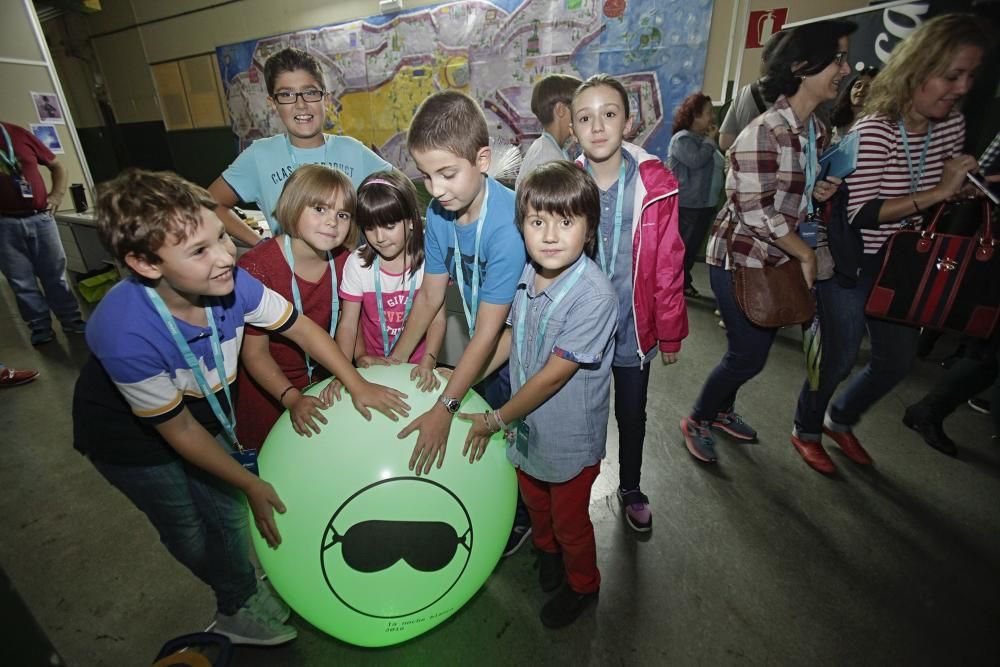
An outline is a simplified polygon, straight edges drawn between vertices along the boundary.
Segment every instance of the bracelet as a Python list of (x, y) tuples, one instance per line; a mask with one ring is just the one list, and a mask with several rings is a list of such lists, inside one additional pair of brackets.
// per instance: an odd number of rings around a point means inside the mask
[(499, 429), (495, 427), (497, 425), (491, 423), (491, 412), (492, 411), (488, 410), (483, 412), (485, 426), (489, 429), (491, 434), (498, 432)]
[(499, 410), (492, 410), (492, 413), (498, 424), (501, 430), (506, 430), (507, 425), (504, 421), (500, 415)]
[(425, 352), (425, 356), (430, 356), (436, 361), (437, 361), (438, 357), (434, 354), (429, 352)]
[(916, 200), (915, 195), (916, 194), (911, 194), (911, 201), (913, 205), (916, 212), (917, 214), (922, 213), (922, 211), (919, 207)]
[(278, 400), (281, 404), (286, 394), (291, 390), (295, 389), (294, 385), (290, 385), (282, 391)]

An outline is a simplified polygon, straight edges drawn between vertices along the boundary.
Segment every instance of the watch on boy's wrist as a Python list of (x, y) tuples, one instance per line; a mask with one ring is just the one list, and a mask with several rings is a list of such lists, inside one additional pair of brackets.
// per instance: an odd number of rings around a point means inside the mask
[(460, 402), (458, 399), (442, 394), (438, 397), (438, 402), (445, 406), (449, 413), (453, 414), (457, 413), (460, 407)]

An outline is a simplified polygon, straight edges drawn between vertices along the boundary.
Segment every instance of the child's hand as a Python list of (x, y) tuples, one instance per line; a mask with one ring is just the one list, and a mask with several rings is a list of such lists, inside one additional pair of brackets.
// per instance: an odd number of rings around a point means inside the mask
[(480, 460), (482, 455), (485, 451), (490, 439), (494, 433), (488, 424), (486, 418), (486, 413), (459, 413), (457, 416), (461, 419), (472, 422), (468, 432), (463, 450), (463, 457), (468, 455), (470, 463)]
[(430, 392), (440, 386), (440, 381), (435, 377), (433, 358), (428, 365), (422, 362), (411, 370), (410, 379), (417, 381), (417, 388), (424, 392)]
[(328, 406), (332, 404), (335, 401), (341, 401), (341, 390), (343, 386), (341, 382), (338, 379), (334, 378), (322, 389), (319, 395), (321, 400)]
[(374, 365), (383, 365), (387, 366), (392, 365), (388, 359), (371, 355), (365, 355), (356, 359), (356, 365), (360, 368), (368, 368)]
[(429, 473), (436, 458), (438, 469), (442, 466), (450, 429), (452, 415), (438, 404), (412, 422), (397, 435), (398, 439), (404, 439), (414, 431), (419, 431), (418, 439), (410, 458), (409, 469), (413, 471), (418, 475)]
[(351, 394), (352, 401), (356, 410), (367, 420), (371, 420), (370, 408), (377, 410), (393, 421), (398, 421), (396, 413), (404, 417), (408, 416), (409, 405), (402, 400), (407, 395), (389, 387), (364, 381), (362, 385)]
[(329, 423), (319, 410), (328, 408), (330, 404), (329, 400), (323, 399), (322, 392), (319, 398), (300, 394), (295, 402), (290, 406), (289, 411), (294, 430), (300, 435), (311, 437), (312, 433), (320, 433), (320, 427), (316, 424), (316, 420), (325, 425)]
[(255, 520), (255, 524), (261, 535), (272, 549), (281, 544), (281, 538), (274, 519), (273, 511), (276, 510), (282, 514), (287, 510), (271, 485), (262, 479), (255, 477), (250, 487), (244, 491)]
[(661, 351), (661, 360), (664, 365), (670, 365), (676, 363), (678, 360), (678, 352), (671, 352)]
[(441, 366), (435, 369), (438, 375), (439, 375), (446, 381), (450, 380), (454, 370), (450, 368)]

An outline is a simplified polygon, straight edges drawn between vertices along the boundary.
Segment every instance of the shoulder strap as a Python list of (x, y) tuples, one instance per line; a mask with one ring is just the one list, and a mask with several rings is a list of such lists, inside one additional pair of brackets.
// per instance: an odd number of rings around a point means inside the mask
[(761, 92), (758, 80), (750, 84), (750, 90), (759, 113), (764, 113), (767, 109), (767, 105), (766, 105)]

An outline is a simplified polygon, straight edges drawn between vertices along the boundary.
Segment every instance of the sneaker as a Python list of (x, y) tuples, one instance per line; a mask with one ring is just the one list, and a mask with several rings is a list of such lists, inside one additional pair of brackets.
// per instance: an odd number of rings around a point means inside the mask
[(570, 624), (591, 604), (597, 600), (598, 592), (586, 593), (578, 593), (566, 585), (547, 603), (543, 606), (540, 616), (542, 624), (549, 628), (554, 629), (564, 627)]
[(813, 441), (805, 441), (792, 434), (791, 442), (796, 450), (807, 464), (816, 471), (826, 474), (833, 474), (836, 470), (835, 465), (820, 443)]
[(617, 491), (617, 497), (624, 507), (626, 520), (632, 529), (638, 532), (650, 532), (652, 521), (648, 498), (638, 488), (626, 491), (620, 488)]
[(280, 623), (286, 623), (291, 615), (291, 609), (265, 582), (259, 581), (256, 593), (248, 600), (247, 605), (254, 606), (266, 615)]
[(710, 421), (697, 422), (686, 416), (680, 422), (680, 428), (685, 440), (685, 444), (690, 454), (701, 462), (714, 463), (718, 460), (715, 453), (715, 441), (709, 427)]
[(54, 332), (49, 328), (48, 330), (38, 330), (32, 331), (30, 339), (33, 346), (36, 346), (48, 343), (54, 340)]
[(531, 536), (532, 530), (530, 523), (525, 524), (517, 522), (517, 518), (515, 518), (515, 523), (512, 528), (502, 556), (507, 557), (513, 555), (527, 540)]
[(565, 571), (561, 552), (551, 553), (539, 549), (537, 553), (537, 566), (539, 570), (539, 582), (543, 592), (551, 592), (559, 588), (563, 582)]
[(968, 404), (970, 408), (979, 413), (987, 415), (991, 414), (991, 405), (989, 400), (977, 397), (969, 400)]
[(757, 442), (757, 433), (750, 425), (746, 423), (740, 415), (732, 410), (723, 412), (719, 412), (711, 422), (710, 426), (714, 429), (720, 431), (733, 438), (745, 442)]
[(8, 367), (2, 367), (0, 370), (0, 388), (12, 387), (28, 383), (36, 379), (40, 373), (34, 369), (16, 369)]
[(62, 324), (62, 329), (64, 333), (83, 334), (86, 332), (86, 322), (80, 318), (72, 322)]
[(684, 293), (683, 291), (685, 297), (694, 298), (699, 298), (701, 295), (696, 288), (693, 287), (693, 285), (689, 285), (684, 288)]
[(902, 420), (904, 425), (918, 433), (923, 439), (927, 445), (948, 456), (957, 457), (958, 449), (955, 443), (944, 431), (941, 422), (932, 418), (916, 406), (911, 406), (906, 409)]
[(296, 628), (280, 623), (260, 609), (250, 605), (249, 599), (234, 615), (216, 614), (214, 626), (210, 629), (229, 638), (233, 644), (242, 645), (265, 646), (275, 646), (289, 642), (297, 637)]
[(848, 458), (853, 462), (860, 465), (870, 465), (873, 461), (871, 457), (861, 445), (856, 436), (850, 431), (835, 431), (825, 426), (823, 426), (823, 433), (833, 440)]

